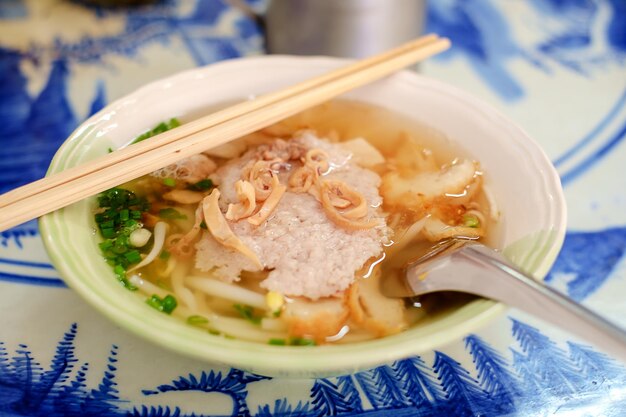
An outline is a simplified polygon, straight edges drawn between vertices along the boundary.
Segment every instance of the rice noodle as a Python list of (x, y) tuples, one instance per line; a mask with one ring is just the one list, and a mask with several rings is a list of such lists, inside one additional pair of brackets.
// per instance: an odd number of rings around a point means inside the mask
[(154, 228), (154, 243), (152, 249), (144, 259), (136, 265), (129, 269), (128, 272), (132, 271), (145, 266), (151, 263), (161, 252), (163, 248), (166, 234), (168, 227), (167, 223), (161, 222), (157, 222)]
[(169, 277), (171, 273), (177, 265), (177, 261), (175, 257), (169, 257), (167, 260), (167, 264), (166, 268), (162, 271), (158, 272), (158, 275), (162, 278)]
[(392, 256), (402, 250), (415, 240), (419, 236), (423, 229), (428, 216), (425, 216), (408, 227), (400, 237), (394, 243), (387, 251), (387, 256)]
[(189, 276), (184, 280), (187, 284), (195, 289), (203, 292), (209, 295), (223, 298), (243, 304), (262, 309), (267, 310), (267, 306), (264, 295), (244, 288), (238, 285), (229, 284), (212, 278), (193, 276)]
[(191, 229), (176, 242), (172, 235), (168, 241), (168, 248), (173, 254), (181, 258), (186, 259), (190, 258), (195, 252), (193, 245), (193, 243), (199, 235), (201, 230), (200, 226), (203, 219), (202, 206), (200, 204), (195, 212), (195, 218), (194, 223)]
[(240, 339), (264, 343), (266, 343), (271, 339), (286, 339), (288, 336), (286, 332), (280, 332), (265, 330), (243, 319), (212, 315), (209, 319), (210, 328), (230, 336)]
[(210, 313), (212, 312), (210, 308), (208, 306), (206, 298), (207, 298), (206, 294), (203, 293), (199, 291), (194, 291), (193, 294), (197, 307), (198, 311), (200, 311)]
[(487, 185), (483, 185), (482, 189), (489, 206), (489, 214), (490, 218), (494, 221), (498, 221), (500, 216), (500, 212), (495, 199), (491, 190)]
[(265, 330), (286, 332), (288, 329), (288, 327), (284, 320), (277, 318), (263, 318), (261, 321), (261, 328)]
[(185, 286), (184, 281), (190, 267), (186, 263), (181, 263), (176, 266), (171, 275), (171, 283), (173, 291), (181, 302), (192, 310), (197, 311), (199, 310), (197, 302), (195, 297), (192, 291)]
[[(193, 310), (183, 305), (178, 305), (175, 309), (172, 314), (185, 320), (189, 317), (198, 315), (207, 319), (207, 323), (200, 323), (196, 326), (220, 332), (224, 334), (244, 340), (266, 343), (271, 339), (284, 339), (288, 337), (287, 333), (277, 330), (268, 329), (266, 330), (249, 322), (244, 319), (226, 317), (212, 313), (207, 314), (202, 311)], [(147, 295), (156, 295), (163, 299), (169, 295), (176, 297), (177, 294), (172, 293), (161, 288), (143, 279), (137, 275), (134, 275), (129, 278), (130, 283), (134, 285)]]
[(142, 279), (138, 274), (134, 274), (129, 277), (129, 282), (141, 290), (145, 293), (150, 295), (154, 294), (162, 298), (166, 297), (168, 295), (172, 295), (172, 293), (166, 290), (155, 285), (149, 281)]
[(450, 226), (446, 224), (439, 219), (434, 217), (429, 217), (426, 221), (423, 228), (423, 233), (426, 238), (431, 241), (434, 242), (444, 239), (454, 237), (462, 237), (472, 239), (476, 239), (482, 237), (485, 231), (481, 228), (474, 228), (462, 226)]

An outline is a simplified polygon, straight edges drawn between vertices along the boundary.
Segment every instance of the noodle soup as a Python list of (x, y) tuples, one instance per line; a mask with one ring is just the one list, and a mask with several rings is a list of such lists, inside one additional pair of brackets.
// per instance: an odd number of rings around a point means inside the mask
[[(137, 292), (150, 306), (222, 337), (231, 337), (278, 345), (305, 345), (347, 343), (383, 337), (422, 324), (443, 311), (464, 304), (471, 298), (456, 294), (436, 294), (409, 301), (385, 298), (379, 290), (384, 281), (441, 239), (458, 236), (488, 241), (497, 225), (498, 209), (484, 184), (480, 165), (438, 133), (381, 108), (350, 101), (333, 101), (309, 110), (260, 131), (165, 168), (100, 195), (95, 216), (104, 241), (99, 245), (123, 285)], [(154, 133), (176, 126), (176, 120), (158, 126)], [(139, 139), (149, 138), (150, 131)]]

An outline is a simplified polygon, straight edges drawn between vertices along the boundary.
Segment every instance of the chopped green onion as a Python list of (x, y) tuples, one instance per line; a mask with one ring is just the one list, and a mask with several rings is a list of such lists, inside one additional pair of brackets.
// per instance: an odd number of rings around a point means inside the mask
[(114, 220), (107, 220), (109, 221), (104, 221), (99, 225), (101, 229), (113, 228), (115, 225), (115, 224)]
[(124, 279), (120, 281), (126, 289), (130, 291), (136, 291), (139, 289), (131, 283), (126, 279)]
[(174, 128), (180, 126), (180, 122), (176, 118), (172, 118), (167, 122), (163, 122), (154, 127), (152, 130), (146, 132), (135, 139), (132, 143), (137, 143), (147, 139)]
[(245, 319), (258, 326), (261, 322), (262, 317), (255, 316), (253, 307), (245, 305), (237, 304), (235, 304), (234, 307), (237, 312)]
[(162, 299), (156, 295), (153, 295), (145, 301), (147, 304), (156, 309), (167, 314), (171, 314), (177, 306), (177, 301), (173, 296), (169, 295), (166, 296)]
[(102, 252), (105, 252), (111, 248), (112, 248), (113, 244), (114, 243), (110, 240), (106, 240), (98, 244)]
[(111, 250), (114, 254), (120, 255), (124, 254), (128, 251), (128, 247), (126, 245), (120, 244), (116, 242), (116, 243)]
[(205, 230), (209, 229), (208, 228), (206, 223), (203, 219), (200, 224), (200, 228), (204, 229)]
[(176, 185), (176, 180), (173, 178), (166, 178), (164, 179), (163, 180), (163, 184), (166, 186), (171, 187), (175, 187)]
[(208, 319), (202, 316), (196, 315), (192, 315), (187, 318), (187, 323), (191, 325), (197, 325), (206, 324), (210, 321)]
[(136, 250), (131, 250), (133, 251), (128, 252), (124, 255), (126, 258), (131, 264), (138, 263), (142, 260), (140, 253)]
[(130, 265), (141, 261), (141, 254), (130, 247), (130, 234), (141, 226), (138, 222), (142, 215), (142, 211), (149, 210), (149, 203), (145, 198), (136, 196), (134, 192), (124, 189), (115, 187), (98, 195), (98, 203), (101, 211), (94, 216), (95, 220), (99, 227), (102, 236), (105, 240), (98, 244), (107, 263), (112, 266), (119, 281), (129, 290), (138, 289), (128, 281), (125, 271)]
[(160, 259), (164, 260), (168, 260), (170, 257), (170, 252), (166, 250), (162, 250), (162, 251), (159, 256)]
[(467, 214), (463, 216), (463, 225), (466, 227), (474, 228), (478, 228), (480, 224), (478, 217), (470, 214)]
[(302, 338), (296, 337), (292, 337), (288, 339), (273, 338), (269, 339), (268, 344), (272, 345), (283, 346), (289, 345), (292, 346), (315, 346), (316, 342), (312, 339)]
[(171, 295), (167, 295), (163, 300), (163, 311), (168, 314), (171, 314), (177, 306), (177, 302), (175, 298)]
[(210, 189), (214, 187), (212, 180), (207, 178), (199, 181), (195, 183), (188, 186), (188, 188), (197, 191), (205, 191)]
[(119, 282), (127, 289), (133, 291), (137, 290), (137, 287), (136, 287), (129, 282), (126, 276), (126, 272), (124, 266), (118, 264), (114, 266), (114, 271)]
[(130, 239), (129, 235), (124, 234), (120, 234), (116, 239), (116, 243), (123, 246), (127, 246), (126, 247), (130, 245)]
[(137, 225), (138, 227), (138, 222), (136, 220), (132, 219), (131, 219), (124, 222), (124, 226), (128, 228), (135, 228)]
[(150, 298), (146, 299), (146, 303), (150, 306), (160, 311), (162, 311), (162, 300), (156, 295), (152, 295)]
[(213, 329), (209, 329), (208, 332), (210, 334), (218, 336), (222, 334), (218, 331)]
[(296, 346), (315, 346), (316, 344), (315, 340), (304, 338), (300, 338), (294, 337), (289, 340), (290, 344)]

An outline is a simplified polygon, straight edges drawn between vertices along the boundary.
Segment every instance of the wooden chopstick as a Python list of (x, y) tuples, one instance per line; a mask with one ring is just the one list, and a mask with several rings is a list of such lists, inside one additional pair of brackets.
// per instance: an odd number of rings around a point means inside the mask
[(30, 196), (34, 193), (39, 193), (77, 178), (116, 164), (122, 161), (175, 141), (183, 139), (190, 135), (276, 102), (333, 80), (367, 68), (378, 63), (384, 62), (392, 57), (423, 46), (437, 40), (437, 35), (430, 34), (373, 57), (365, 59), (331, 72), (300, 83), (294, 86), (247, 101), (240, 103), (185, 124), (177, 128), (154, 137), (147, 141), (142, 142), (121, 149), (93, 160), (88, 163), (73, 167), (52, 176), (42, 179), (8, 192), (0, 196), (0, 208)]
[(55, 210), (112, 187), (146, 174), (184, 158), (193, 155), (268, 126), (278, 121), (358, 87), (383, 77), (428, 57), (443, 51), (449, 47), (450, 41), (435, 35), (428, 35), (379, 55), (359, 61), (318, 77), (300, 83), (294, 86), (244, 102), (183, 125), (175, 129), (54, 175), (31, 183), (0, 196), (0, 231)]

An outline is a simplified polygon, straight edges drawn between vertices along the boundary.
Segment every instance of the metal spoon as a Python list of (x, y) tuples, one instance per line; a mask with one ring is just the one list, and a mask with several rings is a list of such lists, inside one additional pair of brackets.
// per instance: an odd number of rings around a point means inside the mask
[(497, 252), (477, 242), (468, 239), (452, 238), (436, 244), (428, 253), (406, 267), (405, 273), (385, 281), (382, 290), (385, 295), (396, 298), (412, 297), (429, 293), (443, 291), (455, 291), (469, 293), (503, 302), (545, 320), (589, 341), (611, 355), (626, 362), (626, 332), (593, 312), (534, 279), (512, 264)]

